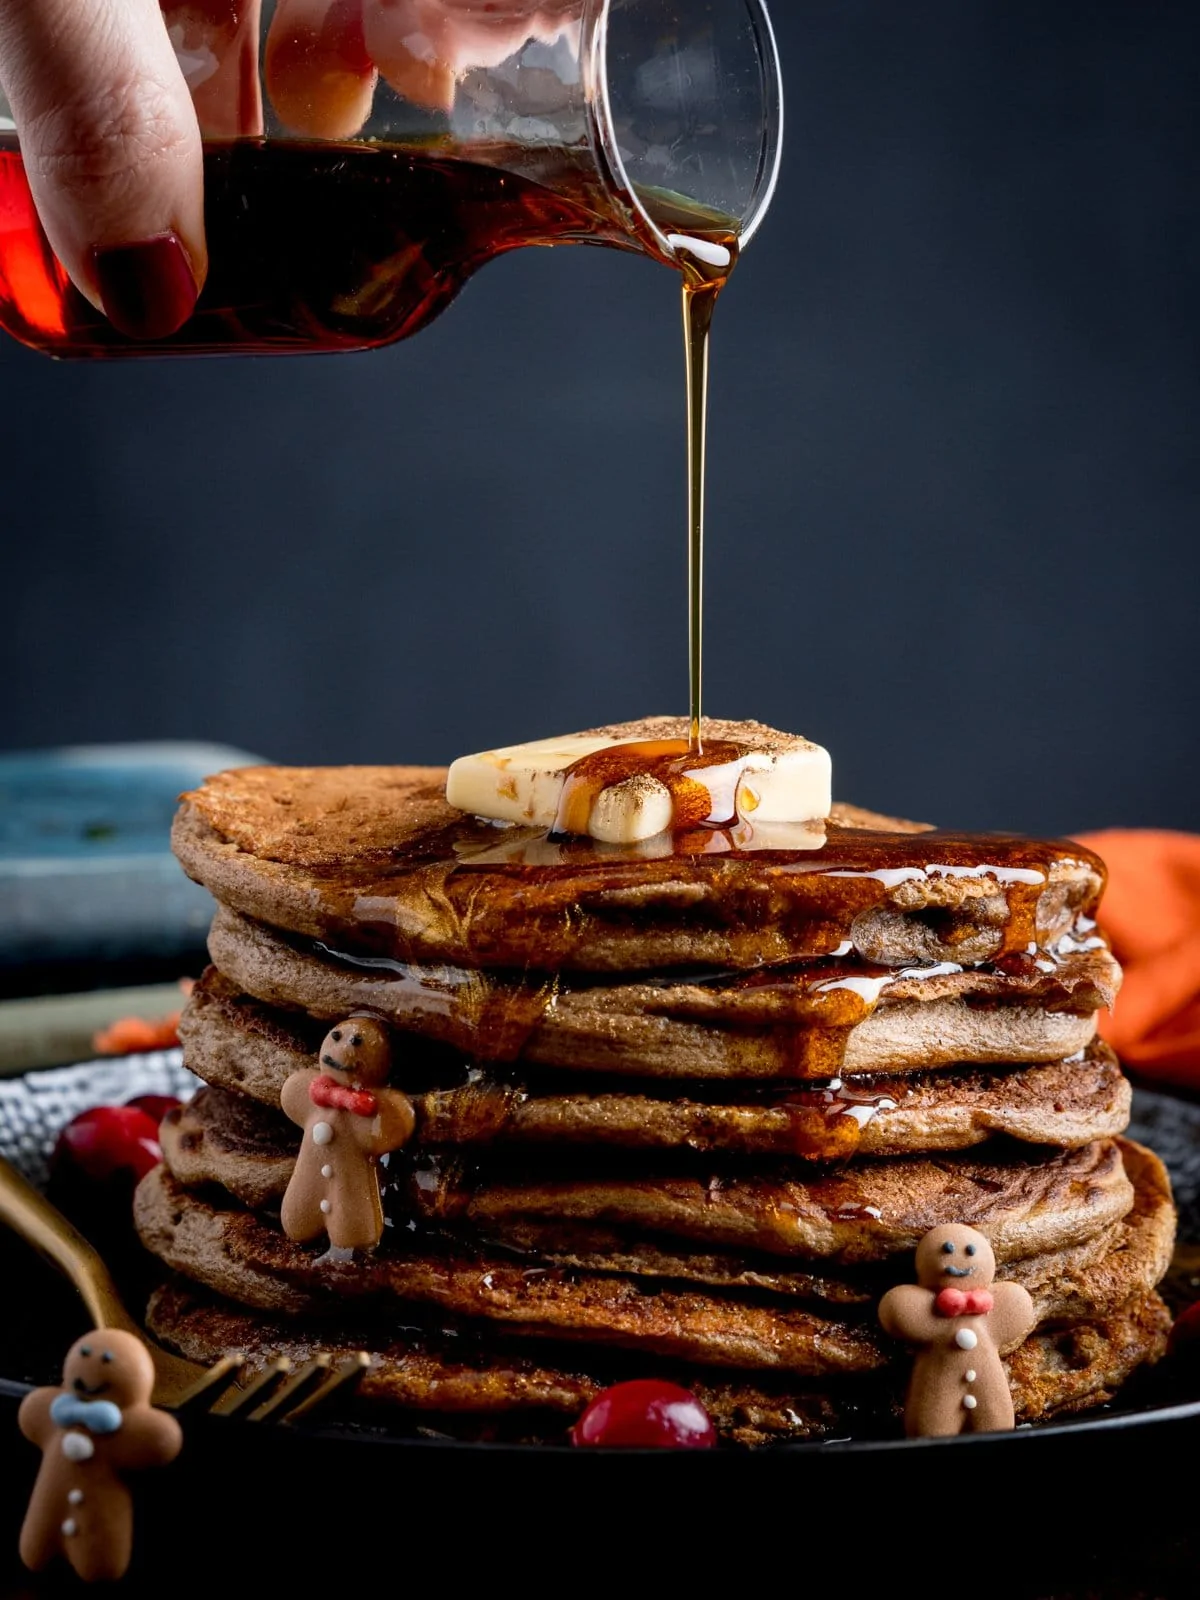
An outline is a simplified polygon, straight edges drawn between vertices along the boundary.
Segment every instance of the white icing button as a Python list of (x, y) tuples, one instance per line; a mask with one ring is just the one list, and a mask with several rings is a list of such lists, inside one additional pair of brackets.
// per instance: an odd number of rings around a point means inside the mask
[(975, 1409), (977, 1405), (977, 1400), (975, 1396), (969, 1394), (964, 1397), (963, 1402), (964, 1408), (971, 1410)]
[(64, 1434), (61, 1443), (62, 1452), (67, 1459), (74, 1462), (81, 1462), (89, 1459), (94, 1455), (95, 1447), (91, 1438), (85, 1434), (71, 1431)]
[(315, 1124), (312, 1129), (312, 1138), (314, 1143), (319, 1146), (323, 1146), (332, 1142), (333, 1132), (331, 1125), (326, 1122), (322, 1121)]
[(82, 1489), (75, 1488), (70, 1491), (68, 1495), (68, 1503), (73, 1506), (77, 1506), (83, 1502), (84, 1496)]
[(326, 1164), (321, 1167), (321, 1176), (327, 1180), (333, 1176), (333, 1169), (331, 1165)]
[(327, 1214), (330, 1213), (332, 1208), (331, 1203), (328, 1199), (322, 1199), (320, 1203), (320, 1209), (323, 1214)]
[(968, 1369), (965, 1374), (965, 1381), (969, 1383), (976, 1381), (977, 1374), (975, 1369)]
[(967, 1328), (962, 1328), (955, 1335), (955, 1343), (961, 1350), (974, 1350), (978, 1343), (978, 1337), (974, 1330)]
[(61, 1531), (64, 1536), (70, 1537), (76, 1534), (77, 1530), (77, 1526), (76, 1521), (72, 1518), (67, 1518), (61, 1525)]

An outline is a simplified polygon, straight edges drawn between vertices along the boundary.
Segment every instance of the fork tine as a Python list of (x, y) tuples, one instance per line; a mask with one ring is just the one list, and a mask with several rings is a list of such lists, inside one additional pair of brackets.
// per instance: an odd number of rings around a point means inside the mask
[(330, 1354), (321, 1351), (295, 1372), (274, 1394), (249, 1415), (248, 1420), (258, 1422), (274, 1419), (277, 1413), (285, 1413), (290, 1410), (292, 1401), (309, 1389), (310, 1385), (324, 1378), (333, 1362)]
[(286, 1357), (277, 1357), (270, 1361), (242, 1387), (235, 1383), (231, 1384), (215, 1401), (209, 1409), (212, 1415), (228, 1417), (237, 1416), (244, 1417), (289, 1375), (292, 1369), (292, 1361)]
[(366, 1351), (358, 1351), (340, 1361), (323, 1382), (284, 1415), (275, 1419), (290, 1424), (309, 1414), (317, 1408), (324, 1405), (338, 1393), (347, 1389), (359, 1380), (371, 1364), (371, 1357)]
[(227, 1384), (232, 1387), (237, 1375), (245, 1364), (245, 1356), (240, 1352), (234, 1352), (220, 1358), (210, 1367), (201, 1373), (194, 1383), (174, 1401), (172, 1409), (180, 1412), (193, 1407), (219, 1387), (224, 1390)]

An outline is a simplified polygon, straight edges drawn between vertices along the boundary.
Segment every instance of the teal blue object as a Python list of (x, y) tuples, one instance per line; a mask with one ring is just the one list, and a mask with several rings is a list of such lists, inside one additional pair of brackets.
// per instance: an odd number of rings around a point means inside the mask
[(187, 879), (169, 851), (169, 833), (179, 794), (221, 768), (258, 764), (259, 758), (226, 746), (182, 742), (68, 748), (0, 756), (0, 965), (165, 958), (195, 951), (202, 946), (213, 906), (208, 894)]

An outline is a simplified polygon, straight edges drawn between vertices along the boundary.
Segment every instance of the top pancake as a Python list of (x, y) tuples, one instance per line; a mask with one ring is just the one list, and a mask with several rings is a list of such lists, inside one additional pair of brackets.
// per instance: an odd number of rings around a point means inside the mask
[(581, 841), (553, 842), (540, 830), (492, 825), (446, 805), (443, 769), (393, 767), (259, 768), (220, 773), (184, 798), (173, 832), (173, 848), (187, 871), (225, 905), (260, 922), (350, 953), (479, 967), (605, 972), (705, 967), (743, 968), (832, 952), (848, 942), (869, 960), (888, 964), (985, 961), (1059, 938), (1098, 903), (1105, 875), (1100, 859), (1077, 844), (943, 833), (847, 806), (836, 806), (821, 848), (807, 834), (790, 848), (742, 849), (722, 830), (685, 835), (667, 855), (660, 840), (627, 850)]

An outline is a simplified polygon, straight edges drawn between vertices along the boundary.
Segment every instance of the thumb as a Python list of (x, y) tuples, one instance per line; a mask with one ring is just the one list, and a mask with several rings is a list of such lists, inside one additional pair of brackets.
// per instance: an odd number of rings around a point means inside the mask
[(80, 0), (0, 0), (0, 81), (12, 109), (30, 187), (51, 246), (80, 292), (122, 331), (134, 337), (159, 338), (175, 331), (191, 314), (208, 266), (203, 226), (202, 153), (196, 117), (156, 0), (119, 0), (81, 5)]

